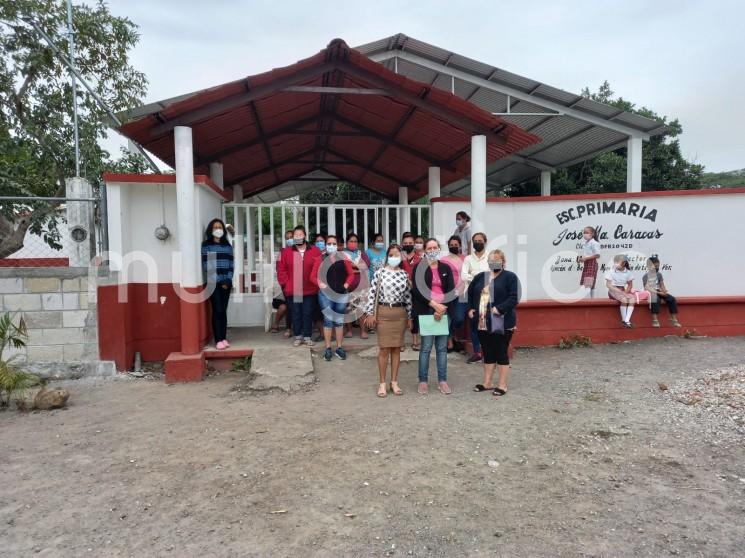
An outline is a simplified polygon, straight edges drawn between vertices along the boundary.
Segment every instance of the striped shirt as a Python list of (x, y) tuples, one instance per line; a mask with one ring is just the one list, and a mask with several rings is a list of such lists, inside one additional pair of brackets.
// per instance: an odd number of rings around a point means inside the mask
[(211, 243), (204, 243), (201, 248), (202, 262), (202, 267), (207, 281), (213, 281), (217, 283), (232, 281), (234, 267), (233, 248), (229, 244)]

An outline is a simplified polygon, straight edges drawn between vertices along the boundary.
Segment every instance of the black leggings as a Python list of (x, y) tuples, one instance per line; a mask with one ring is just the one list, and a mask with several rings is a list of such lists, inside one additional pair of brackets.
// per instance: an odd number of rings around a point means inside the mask
[(665, 302), (667, 304), (668, 308), (670, 314), (678, 314), (677, 300), (671, 294), (665, 295), (657, 295), (653, 293), (652, 296), (652, 301), (650, 304), (652, 314), (659, 314), (660, 310), (661, 302)]
[(227, 310), (230, 294), (230, 288), (224, 288), (217, 284), (214, 291), (210, 297), (212, 312), (212, 327), (214, 339), (216, 343), (225, 340), (227, 335)]
[(513, 330), (508, 330), (503, 333), (493, 333), (486, 331), (478, 330), (478, 337), (481, 345), (481, 349), (484, 364), (490, 364), (509, 365), (509, 345), (513, 334)]

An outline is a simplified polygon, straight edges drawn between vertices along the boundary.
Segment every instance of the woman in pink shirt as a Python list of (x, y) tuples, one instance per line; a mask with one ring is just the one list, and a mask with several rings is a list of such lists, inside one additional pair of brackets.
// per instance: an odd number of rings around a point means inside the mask
[[(439, 260), (440, 252), (439, 242), (433, 238), (429, 238), (424, 245), (424, 259), (414, 268), (413, 279), (412, 298), (414, 319), (418, 320), (422, 316), (434, 316), (435, 321), (446, 319), (455, 298), (455, 284), (452, 270), (449, 265)], [(448, 395), (452, 392), (447, 382), (447, 343), (448, 335), (421, 335), (421, 346), (419, 358), (419, 376), (418, 393), (423, 395), (428, 393), (428, 375), (430, 356), (433, 345), (435, 349), (438, 380), (438, 386), (441, 393)]]

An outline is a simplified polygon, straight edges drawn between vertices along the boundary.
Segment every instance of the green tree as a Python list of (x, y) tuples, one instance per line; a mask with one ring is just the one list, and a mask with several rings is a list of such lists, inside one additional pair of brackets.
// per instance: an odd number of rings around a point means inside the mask
[[(0, 0), (0, 180), (0, 194), (14, 196), (64, 196), (65, 179), (75, 175), (75, 162), (72, 117), (72, 89), (67, 68), (28, 22), (33, 21), (48, 34), (58, 49), (67, 54), (66, 4), (64, 0)], [(145, 76), (130, 65), (129, 53), (139, 40), (136, 26), (129, 19), (113, 16), (100, 0), (94, 6), (78, 5), (73, 7), (73, 24), (76, 46), (75, 64), (83, 77), (115, 113), (141, 104), (147, 85)], [(87, 178), (98, 192), (102, 172), (113, 165), (110, 154), (100, 146), (100, 140), (106, 137), (108, 120), (105, 112), (80, 85), (78, 92), (81, 175)], [(51, 205), (26, 204), (22, 206), (3, 204), (0, 208), (0, 258), (19, 250), (28, 229), (43, 235), (48, 244), (55, 246), (58, 239), (55, 213)]]
[[(665, 132), (652, 138), (643, 144), (642, 182), (644, 190), (697, 189), (703, 186), (703, 166), (686, 160), (681, 153), (679, 137), (683, 130), (678, 118), (668, 121), (668, 117), (659, 115), (647, 107), (639, 106), (621, 97), (617, 97), (606, 80), (595, 93), (586, 88), (581, 92), (585, 97), (600, 102), (659, 121), (666, 126)], [(552, 194), (585, 193), (622, 192), (626, 190), (626, 147), (612, 152), (608, 152), (570, 167), (558, 169), (552, 178)], [(509, 187), (506, 192), (509, 196), (538, 195), (540, 191), (539, 179), (535, 178)]]

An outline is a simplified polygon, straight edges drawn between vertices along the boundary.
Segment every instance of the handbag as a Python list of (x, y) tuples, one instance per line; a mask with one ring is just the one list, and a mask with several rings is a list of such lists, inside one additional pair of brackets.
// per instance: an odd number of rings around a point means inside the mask
[(497, 315), (490, 312), (490, 329), (491, 333), (503, 334), (505, 333), (504, 324), (504, 315)]
[[(505, 334), (504, 323), (504, 315), (501, 314), (499, 315), (494, 314), (491, 310), (492, 308), (490, 303), (489, 307), (490, 327), (491, 333), (501, 334)], [(490, 294), (490, 301), (491, 299), (491, 290), (492, 278), (490, 276), (488, 286)]]

